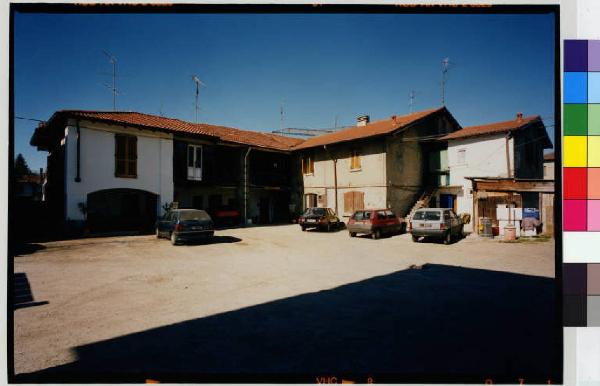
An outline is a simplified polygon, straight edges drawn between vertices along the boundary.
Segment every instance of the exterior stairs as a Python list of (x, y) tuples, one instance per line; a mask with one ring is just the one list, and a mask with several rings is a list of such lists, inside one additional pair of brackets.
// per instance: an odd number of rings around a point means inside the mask
[(406, 217), (406, 220), (409, 224), (417, 210), (428, 206), (437, 189), (436, 187), (427, 186), (423, 191), (420, 197), (415, 203), (411, 209)]

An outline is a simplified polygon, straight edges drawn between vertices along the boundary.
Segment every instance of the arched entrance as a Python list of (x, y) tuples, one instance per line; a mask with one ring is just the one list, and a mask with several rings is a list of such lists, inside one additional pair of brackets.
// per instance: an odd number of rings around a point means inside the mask
[(90, 231), (95, 232), (128, 231), (137, 231), (144, 232), (151, 231), (154, 227), (157, 215), (157, 210), (158, 196), (153, 193), (136, 189), (106, 189), (87, 194), (87, 221)]

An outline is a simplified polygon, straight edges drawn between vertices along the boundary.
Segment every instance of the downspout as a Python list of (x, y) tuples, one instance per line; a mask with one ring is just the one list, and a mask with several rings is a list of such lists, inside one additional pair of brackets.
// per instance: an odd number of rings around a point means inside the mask
[(81, 136), (79, 120), (77, 120), (76, 123), (77, 133), (76, 154), (76, 173), (75, 182), (81, 182), (80, 173), (80, 136)]
[(510, 178), (512, 177), (511, 168), (510, 157), (509, 144), (509, 140), (510, 132), (508, 132), (505, 137), (506, 160), (507, 162), (507, 177)]
[(337, 159), (334, 159), (331, 154), (328, 150), (326, 145), (323, 146), (323, 147), (325, 151), (326, 151), (330, 158), (333, 162), (334, 170), (334, 189), (335, 201), (334, 199), (335, 205), (335, 211), (337, 215), (339, 215), (338, 208), (338, 194), (337, 173)]
[(252, 149), (253, 148), (249, 147), (246, 152), (244, 158), (244, 225), (245, 227), (248, 223), (248, 207), (248, 187), (249, 183), (248, 174), (248, 156)]

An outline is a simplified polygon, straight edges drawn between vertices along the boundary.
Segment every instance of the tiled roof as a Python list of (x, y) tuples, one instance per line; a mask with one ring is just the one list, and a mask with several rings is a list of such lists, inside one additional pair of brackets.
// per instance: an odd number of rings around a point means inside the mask
[(170, 132), (203, 135), (213, 137), (222, 141), (279, 150), (290, 150), (293, 146), (302, 142), (302, 139), (286, 137), (274, 134), (239, 129), (202, 123), (191, 123), (177, 119), (135, 112), (92, 111), (76, 110), (61, 110), (54, 114), (50, 121), (64, 117), (76, 118), (141, 127), (152, 129), (160, 129)]
[(471, 126), (458, 130), (443, 137), (439, 140), (448, 140), (461, 139), (483, 135), (498, 134), (517, 130), (521, 129), (537, 120), (541, 122), (541, 117), (538, 115), (517, 119), (487, 124), (475, 126)]
[(388, 119), (375, 121), (364, 126), (355, 126), (340, 130), (335, 132), (322, 135), (308, 139), (293, 148), (296, 149), (302, 149), (349, 141), (381, 135), (388, 134), (393, 132), (432, 114), (445, 110), (442, 106), (441, 108), (426, 110), (402, 116), (393, 116)]

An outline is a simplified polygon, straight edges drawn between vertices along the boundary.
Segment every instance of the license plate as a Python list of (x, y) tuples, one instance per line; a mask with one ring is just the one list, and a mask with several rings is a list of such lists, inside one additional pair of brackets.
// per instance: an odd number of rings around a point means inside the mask
[(317, 221), (314, 219), (307, 219), (307, 222), (314, 223)]
[(201, 226), (194, 226), (193, 225), (192, 230), (201, 230), (204, 228)]
[(432, 225), (430, 224), (420, 224), (420, 227), (426, 227), (431, 228)]

